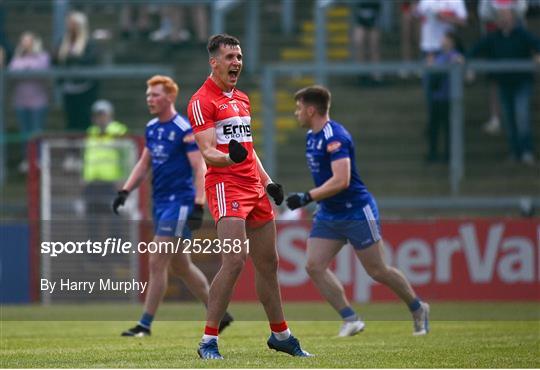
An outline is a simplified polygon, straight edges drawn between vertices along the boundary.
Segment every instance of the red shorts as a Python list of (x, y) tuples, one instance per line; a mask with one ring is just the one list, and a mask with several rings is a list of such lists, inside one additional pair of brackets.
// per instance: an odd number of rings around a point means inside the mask
[(273, 210), (265, 191), (264, 188), (256, 189), (251, 189), (229, 182), (220, 182), (206, 189), (206, 194), (209, 208), (216, 223), (223, 217), (236, 217), (241, 218), (247, 221), (265, 223), (274, 219), (274, 215)]

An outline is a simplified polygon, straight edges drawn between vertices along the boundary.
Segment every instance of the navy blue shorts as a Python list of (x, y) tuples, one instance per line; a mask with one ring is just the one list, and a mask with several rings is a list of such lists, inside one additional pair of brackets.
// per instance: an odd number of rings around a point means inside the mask
[(364, 249), (372, 245), (381, 239), (381, 231), (378, 210), (375, 202), (373, 199), (361, 208), (338, 214), (319, 211), (315, 217), (310, 234), (310, 238), (317, 238), (348, 241), (355, 249), (359, 250)]
[(179, 202), (169, 202), (165, 203), (160, 203), (154, 204), (153, 210), (153, 214), (155, 234), (159, 236), (180, 237), (187, 239), (191, 238), (191, 231), (187, 224), (187, 220), (193, 209), (193, 203), (187, 204), (183, 204)]

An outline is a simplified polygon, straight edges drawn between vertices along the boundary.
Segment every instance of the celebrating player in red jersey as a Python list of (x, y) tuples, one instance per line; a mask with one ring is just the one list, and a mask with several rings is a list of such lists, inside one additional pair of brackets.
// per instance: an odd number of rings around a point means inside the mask
[[(188, 115), (198, 145), (208, 168), (205, 179), (205, 187), (209, 207), (217, 226), (218, 238), (233, 240), (245, 247), (245, 240), (250, 240), (250, 253), (256, 272), (255, 280), (257, 292), (269, 320), (272, 333), (267, 345), (272, 349), (303, 357), (311, 355), (302, 350), (297, 339), (292, 336), (284, 318), (277, 274), (278, 261), (274, 215), (266, 191), (279, 206), (283, 200), (283, 191), (281, 185), (274, 183), (264, 169), (253, 147), (249, 97), (235, 88), (242, 69), (242, 53), (239, 41), (232, 36), (220, 34), (210, 37), (207, 47), (212, 74), (192, 97), (188, 106)], [(210, 287), (206, 326), (198, 351), (199, 356), (204, 359), (223, 359), (217, 347), (219, 323), (229, 303), (235, 284), (247, 258), (247, 247), (239, 253), (223, 253), (221, 266)]]

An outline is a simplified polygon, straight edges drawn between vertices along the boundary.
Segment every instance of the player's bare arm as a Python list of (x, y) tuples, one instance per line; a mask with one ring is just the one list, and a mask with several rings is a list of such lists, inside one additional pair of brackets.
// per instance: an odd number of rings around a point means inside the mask
[(284, 197), (284, 193), (282, 185), (274, 182), (270, 177), (264, 168), (259, 158), (253, 149), (254, 158), (255, 157), (260, 178), (261, 182), (266, 189), (267, 193), (271, 196), (274, 201), (276, 205), (280, 205), (283, 201)]
[(255, 157), (259, 174), (261, 181), (261, 183), (266, 187), (270, 182), (271, 184), (272, 180), (264, 168), (261, 161), (260, 160), (254, 149), (253, 150), (253, 154)]
[(216, 132), (215, 128), (209, 128), (205, 130), (194, 134), (198, 146), (203, 158), (207, 165), (219, 167), (226, 167), (235, 164), (230, 158), (228, 154), (221, 151), (217, 149), (217, 145)]
[(304, 193), (293, 193), (288, 196), (286, 202), (288, 207), (292, 210), (302, 207), (314, 201), (319, 201), (331, 197), (348, 188), (350, 184), (351, 172), (351, 163), (350, 158), (341, 158), (331, 162), (332, 176), (321, 185)]
[(195, 198), (195, 204), (203, 205), (205, 203), (206, 199), (204, 188), (204, 179), (206, 171), (206, 165), (200, 152), (198, 151), (192, 151), (187, 153), (188, 159), (194, 174)]
[(140, 185), (147, 175), (150, 169), (151, 165), (151, 155), (148, 149), (145, 148), (139, 160), (132, 170), (127, 180), (122, 189), (130, 192), (137, 188)]
[(332, 173), (332, 177), (330, 178), (320, 186), (308, 191), (312, 198), (312, 199), (316, 201), (331, 197), (348, 188), (350, 183), (351, 163), (349, 158), (341, 158), (331, 162)]
[(128, 197), (130, 192), (137, 188), (142, 182), (148, 173), (150, 168), (151, 162), (151, 155), (147, 148), (145, 148), (139, 160), (132, 170), (128, 179), (113, 201), (112, 208), (114, 213), (118, 214), (118, 209), (125, 204), (125, 202)]

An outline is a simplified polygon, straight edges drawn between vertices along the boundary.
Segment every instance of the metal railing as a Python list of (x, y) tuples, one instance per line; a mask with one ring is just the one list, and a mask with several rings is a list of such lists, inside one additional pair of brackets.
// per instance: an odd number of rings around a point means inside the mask
[[(263, 116), (265, 137), (275, 137), (274, 121), (275, 117), (274, 107), (275, 79), (278, 75), (295, 75), (299, 73), (310, 73), (314, 75), (317, 83), (325, 85), (329, 74), (345, 75), (368, 75), (372, 73), (395, 74), (399, 71), (421, 73), (427, 72), (427, 67), (420, 63), (405, 63), (387, 62), (374, 65), (369, 64), (361, 65), (354, 63), (335, 63), (329, 64), (327, 58), (327, 43), (326, 14), (329, 7), (338, 3), (346, 3), (346, 1), (326, 0), (315, 0), (313, 10), (315, 27), (314, 62), (310, 64), (299, 64), (295, 65), (277, 64), (266, 66), (263, 75), (262, 89), (263, 93)], [(506, 207), (515, 206), (523, 209), (525, 204), (540, 208), (540, 197), (526, 198), (517, 197), (491, 198), (471, 197), (457, 201), (461, 182), (464, 176), (464, 110), (463, 98), (464, 92), (464, 67), (460, 65), (451, 65), (446, 67), (433, 67), (428, 70), (449, 73), (450, 83), (450, 154), (449, 177), (452, 198), (443, 198), (450, 201), (442, 201), (438, 198), (415, 199), (403, 198), (381, 200), (381, 204), (391, 208), (409, 207), (412, 203), (427, 208), (443, 206), (462, 208), (478, 206), (480, 208)], [(509, 73), (517, 71), (534, 71), (539, 67), (528, 61), (517, 60), (500, 62), (475, 61), (466, 65), (470, 70), (480, 72), (490, 72)], [(275, 174), (276, 166), (276, 158), (275, 143), (270, 140), (265, 140), (264, 145), (265, 164), (270, 174)], [(389, 22), (386, 26), (390, 28)]]
[[(449, 177), (451, 195), (455, 196), (459, 195), (461, 182), (464, 175), (464, 101), (464, 74), (465, 68), (475, 72), (483, 72), (512, 73), (522, 71), (537, 71), (540, 67), (531, 61), (515, 60), (494, 62), (484, 61), (472, 61), (465, 66), (461, 64), (428, 67), (422, 63), (383, 62), (376, 64), (358, 64), (353, 62), (341, 63), (330, 63), (318, 61), (313, 63), (293, 64), (280, 63), (268, 65), (264, 68), (262, 88), (264, 133), (266, 138), (275, 137), (275, 106), (276, 78), (280, 76), (292, 76), (304, 74), (312, 74), (321, 78), (318, 82), (325, 81), (328, 75), (369, 75), (376, 73), (383, 75), (396, 75), (401, 72), (413, 73), (444, 72), (449, 73), (450, 87), (450, 154)], [(264, 140), (264, 151), (265, 165), (270, 175), (275, 175), (276, 169), (276, 153), (274, 140)]]
[(104, 66), (80, 68), (75, 69), (71, 68), (54, 68), (46, 70), (22, 71), (8, 71), (0, 68), (0, 186), (3, 186), (7, 175), (6, 160), (6, 147), (7, 141), (6, 137), (5, 114), (5, 107), (6, 97), (5, 88), (7, 79), (19, 79), (36, 78), (54, 80), (61, 78), (74, 78), (111, 79), (142, 78), (148, 78), (155, 74), (165, 74), (174, 78), (174, 70), (171, 66), (151, 65), (126, 65), (122, 66)]
[[(314, 4), (315, 32), (315, 59), (313, 63), (292, 64), (271, 64), (264, 67), (262, 80), (264, 133), (266, 138), (276, 138), (274, 109), (275, 79), (281, 75), (293, 75), (304, 73), (314, 74), (318, 83), (325, 84), (328, 75), (368, 75), (374, 73), (390, 75), (400, 72), (427, 73), (427, 67), (420, 63), (408, 63), (386, 62), (378, 64), (332, 63), (327, 62), (327, 46), (326, 13), (329, 7), (338, 2), (334, 0), (316, 0)], [(242, 3), (247, 6), (245, 22), (246, 32), (245, 65), (247, 72), (256, 73), (259, 65), (260, 32), (258, 19), (260, 14), (260, 0), (155, 0), (151, 3), (191, 5), (203, 3), (210, 4), (212, 13), (212, 33), (224, 32), (226, 15), (237, 6)], [(463, 83), (464, 67), (459, 64), (445, 67), (433, 67), (428, 70), (449, 73), (450, 83), (451, 116), (449, 181), (452, 195), (457, 196), (460, 191), (460, 185), (464, 175), (464, 114), (463, 103), (464, 87)], [(466, 67), (478, 72), (500, 72), (531, 71), (537, 68), (532, 62), (517, 61), (491, 62), (474, 61)], [(294, 10), (295, 0), (282, 0), (282, 28), (285, 33), (293, 31), (294, 26)], [(264, 140), (265, 164), (271, 175), (276, 173), (276, 153), (274, 140)], [(107, 4), (114, 3), (148, 4), (146, 0), (107, 0)], [(0, 72), (0, 98), (3, 103), (4, 74)], [(2, 156), (0, 167), (0, 185), (4, 180), (4, 156)], [(54, 0), (55, 3), (64, 4), (81, 2), (87, 0)], [(3, 107), (0, 107), (0, 133), (4, 132)], [(504, 204), (515, 203), (516, 199), (508, 200)], [(70, 71), (72, 77), (81, 71)], [(101, 0), (92, 0), (97, 3), (105, 2)], [(2, 141), (2, 154), (5, 146)], [(141, 67), (134, 67), (140, 72)], [(400, 202), (389, 202), (394, 205)], [(109, 75), (108, 77), (123, 77)], [(54, 17), (58, 20), (63, 17)], [(110, 71), (115, 69), (111, 66)]]

